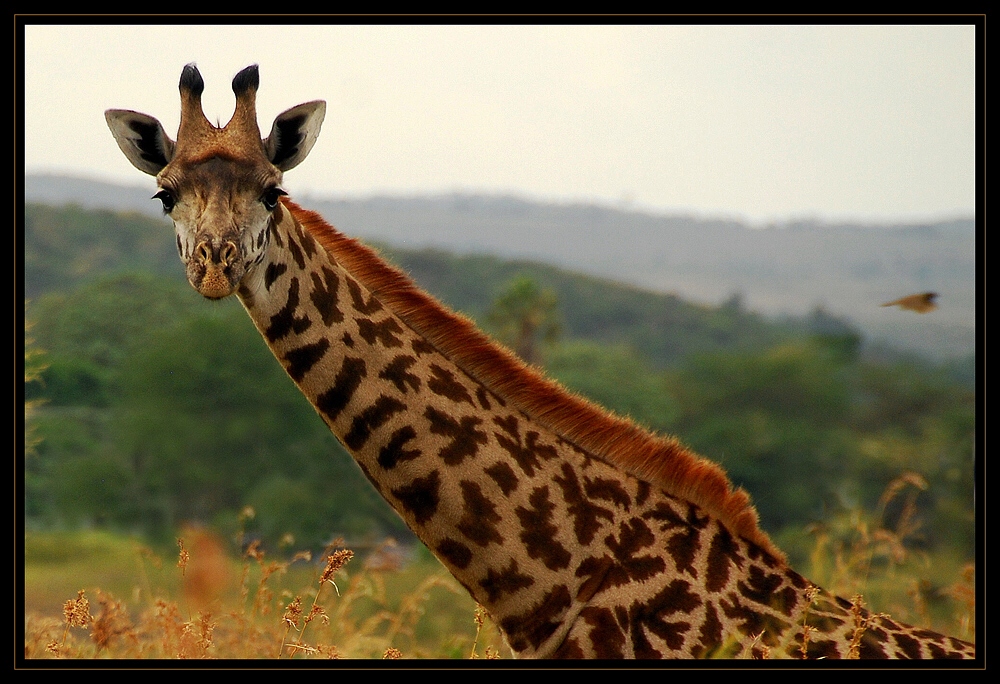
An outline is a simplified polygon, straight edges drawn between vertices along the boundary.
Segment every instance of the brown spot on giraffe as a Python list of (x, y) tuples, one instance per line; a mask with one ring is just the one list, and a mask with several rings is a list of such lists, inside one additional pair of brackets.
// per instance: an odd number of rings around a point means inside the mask
[(489, 569), (485, 578), (478, 583), (486, 592), (489, 601), (495, 602), (504, 594), (510, 594), (532, 586), (535, 582), (532, 577), (519, 571), (516, 559), (512, 559), (508, 567), (496, 570)]
[(306, 317), (297, 314), (299, 305), (299, 280), (293, 277), (290, 282), (286, 303), (280, 310), (270, 317), (265, 334), (269, 342), (274, 342), (290, 334), (301, 334), (311, 325), (311, 321)]
[(654, 648), (650, 642), (649, 635), (654, 635), (665, 642), (672, 651), (681, 650), (685, 636), (691, 628), (691, 621), (686, 619), (674, 620), (666, 619), (689, 613), (702, 604), (702, 600), (693, 592), (690, 583), (680, 580), (674, 580), (648, 601), (633, 603), (629, 610), (630, 631), (638, 659), (662, 658), (663, 654)]
[(374, 295), (370, 295), (366, 298), (359, 283), (352, 278), (348, 278), (347, 285), (353, 307), (357, 313), (367, 316), (382, 311), (384, 307), (380, 301)]
[(291, 236), (287, 236), (287, 248), (299, 270), (304, 270), (306, 262), (305, 256), (298, 244)]
[(423, 525), (429, 522), (434, 516), (440, 504), (440, 496), (441, 478), (439, 472), (435, 470), (425, 477), (414, 479), (410, 484), (393, 489), (391, 493), (399, 502), (402, 508), (412, 516), (417, 525)]
[(483, 471), (498, 485), (505, 496), (509, 496), (512, 492), (516, 490), (518, 485), (518, 477), (511, 467), (507, 463), (499, 462), (487, 468)]
[(519, 430), (519, 420), (514, 416), (498, 417), (493, 418), (494, 423), (502, 428), (503, 432), (493, 432), (498, 444), (511, 455), (513, 459), (527, 475), (532, 476), (536, 468), (540, 468), (542, 460), (554, 458), (556, 453), (554, 448), (539, 442), (540, 436), (538, 432), (529, 430), (522, 439)]
[(489, 394), (485, 387), (478, 385), (476, 389), (476, 397), (481, 407), (487, 411), (492, 410), (492, 405), (489, 398)]
[(711, 602), (706, 604), (706, 616), (697, 633), (697, 644), (692, 651), (695, 658), (703, 658), (711, 656), (720, 649), (724, 639), (723, 624), (719, 618), (715, 605)]
[(380, 449), (377, 461), (384, 470), (390, 470), (401, 462), (409, 461), (419, 457), (423, 453), (418, 449), (405, 448), (407, 444), (417, 439), (417, 433), (412, 426), (407, 425), (396, 430), (390, 438), (387, 444)]
[(370, 345), (379, 344), (388, 348), (400, 347), (404, 344), (399, 336), (404, 330), (394, 318), (389, 318), (379, 321), (373, 321), (369, 319), (357, 318), (356, 322), (360, 336)]
[(442, 559), (461, 570), (466, 569), (471, 563), (473, 556), (472, 550), (465, 544), (453, 539), (443, 539), (435, 548), (436, 552)]
[(367, 374), (367, 367), (363, 359), (352, 357), (345, 357), (332, 386), (317, 397), (315, 403), (318, 410), (332, 422), (337, 418), (350, 401)]
[(724, 527), (720, 527), (711, 540), (706, 569), (706, 586), (709, 591), (716, 592), (724, 588), (729, 581), (731, 567), (735, 565), (737, 569), (741, 569), (745, 563), (740, 555), (739, 546)]
[(285, 353), (285, 368), (291, 378), (296, 381), (301, 380), (310, 369), (323, 357), (330, 347), (330, 342), (324, 338), (315, 342), (306, 344), (299, 347), (292, 349)]
[(559, 585), (554, 587), (544, 595), (539, 603), (521, 614), (511, 616), (502, 620), (500, 625), (512, 640), (511, 645), (520, 650), (530, 647), (537, 649), (560, 628), (560, 616), (572, 605), (567, 586)]
[(471, 396), (465, 386), (455, 380), (455, 374), (450, 371), (432, 363), (429, 367), (432, 375), (427, 384), (428, 388), (434, 393), (447, 398), (455, 403), (465, 402), (472, 406), (475, 406)]
[(746, 580), (737, 581), (737, 586), (742, 596), (761, 605), (766, 605), (785, 615), (791, 616), (797, 607), (797, 594), (793, 588), (784, 584), (784, 577), (777, 574), (768, 574), (761, 567), (751, 566)]
[(632, 582), (641, 582), (663, 571), (666, 567), (663, 559), (651, 553), (639, 553), (652, 551), (655, 537), (645, 522), (637, 517), (621, 523), (618, 536), (610, 535), (605, 539), (605, 543), (615, 559), (616, 565), (609, 575), (609, 582), (613, 585), (623, 585)]
[(449, 465), (459, 465), (468, 457), (474, 456), (478, 451), (480, 446), (487, 443), (486, 433), (476, 427), (482, 422), (481, 418), (466, 416), (456, 419), (429, 405), (423, 415), (429, 423), (429, 433), (449, 437), (451, 441), (439, 450), (439, 455), (444, 462)]
[(287, 271), (287, 266), (282, 263), (269, 263), (265, 269), (265, 289), (270, 290), (272, 285)]
[(343, 315), (338, 306), (338, 292), (339, 280), (336, 272), (329, 268), (324, 266), (319, 273), (311, 273), (312, 288), (310, 298), (320, 315), (324, 325), (329, 326), (335, 323), (340, 323), (343, 319)]
[[(584, 608), (580, 614), (580, 619), (590, 626), (588, 636), (591, 648), (598, 659), (620, 659), (625, 657), (626, 638), (623, 631), (611, 610), (606, 608)], [(581, 657), (576, 655), (564, 654), (564, 657)]]
[(416, 338), (411, 341), (411, 349), (419, 356), (426, 354), (434, 353), (436, 349), (433, 344), (430, 343), (426, 340), (420, 338)]
[(621, 483), (611, 479), (598, 477), (593, 479), (584, 477), (584, 488), (588, 497), (609, 502), (623, 509), (627, 512), (630, 508), (631, 504), (631, 498)]
[(375, 431), (390, 420), (393, 416), (405, 410), (406, 406), (402, 401), (381, 394), (374, 403), (355, 416), (351, 423), (351, 427), (344, 437), (344, 442), (347, 447), (354, 450), (359, 450), (365, 445)]
[(392, 359), (392, 360), (379, 374), (380, 378), (388, 380), (393, 383), (397, 390), (405, 395), (409, 390), (416, 391), (420, 389), (422, 382), (419, 376), (409, 371), (410, 367), (418, 361), (415, 357), (403, 354), (400, 354)]
[(571, 558), (570, 552), (555, 538), (559, 528), (554, 524), (553, 516), (556, 506), (549, 500), (549, 487), (543, 486), (533, 490), (529, 498), (531, 508), (517, 507), (515, 511), (522, 528), (520, 536), (529, 557), (542, 560), (546, 568), (556, 570), (566, 568)]
[(469, 540), (480, 546), (486, 546), (491, 543), (502, 544), (503, 538), (496, 527), (501, 519), (493, 503), (483, 493), (479, 483), (463, 480), (459, 483), (462, 494), (463, 515), (456, 528)]
[(585, 496), (583, 489), (573, 469), (564, 463), (561, 475), (556, 477), (555, 481), (562, 489), (564, 499), (567, 505), (567, 511), (573, 521), (573, 528), (577, 539), (580, 544), (589, 545), (603, 525), (602, 521), (611, 521), (615, 518), (612, 511), (593, 502)]

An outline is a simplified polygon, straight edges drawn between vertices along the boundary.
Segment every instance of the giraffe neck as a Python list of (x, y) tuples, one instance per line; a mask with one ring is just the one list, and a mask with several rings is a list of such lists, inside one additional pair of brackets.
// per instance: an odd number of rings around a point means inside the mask
[[(275, 212), (264, 259), (243, 281), (238, 295), (272, 351), (379, 492), (495, 620), (515, 653), (522, 656), (689, 657), (739, 650), (755, 637), (795, 658), (805, 623), (818, 629), (807, 646), (809, 655), (844, 656), (854, 634), (849, 604), (821, 594), (814, 600), (809, 583), (790, 569), (757, 523), (745, 494), (732, 491), (721, 471), (670, 441), (656, 439), (547, 383), (486, 340), (471, 324), (447, 312), (358, 243), (339, 234), (315, 215), (285, 201)], [(866, 649), (883, 653), (888, 631), (868, 630)]]
[[(583, 488), (580, 473), (604, 474), (607, 486), (623, 487), (613, 469), (545, 427), (538, 426), (496, 390), (475, 379), (372, 291), (372, 274), (355, 274), (343, 266), (352, 259), (345, 251), (334, 256), (300, 220), (314, 218), (287, 202), (272, 225), (267, 256), (239, 291), (239, 297), (276, 357), (384, 498), (505, 631), (515, 652), (535, 656), (551, 654), (573, 621), (574, 600), (589, 579), (584, 575), (572, 587), (563, 580), (567, 569), (580, 566), (579, 545), (561, 530), (563, 488)], [(633, 477), (617, 496), (634, 498), (648, 492), (649, 486)]]

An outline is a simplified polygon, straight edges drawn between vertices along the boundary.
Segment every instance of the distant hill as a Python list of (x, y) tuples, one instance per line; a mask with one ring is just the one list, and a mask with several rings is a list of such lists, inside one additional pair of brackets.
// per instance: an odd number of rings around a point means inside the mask
[[(976, 227), (973, 219), (914, 225), (855, 225), (800, 222), (755, 229), (736, 221), (660, 215), (589, 205), (552, 205), (508, 197), (451, 195), (430, 197), (380, 197), (364, 199), (334, 199), (304, 196), (294, 198), (303, 206), (314, 209), (346, 233), (401, 248), (439, 248), (462, 254), (490, 254), (507, 258), (527, 258), (716, 306), (738, 294), (746, 308), (774, 316), (801, 315), (820, 307), (831, 315), (850, 318), (868, 337), (939, 358), (964, 357), (976, 351)], [(128, 187), (77, 178), (31, 175), (25, 178), (25, 201), (54, 205), (73, 203), (85, 208), (129, 210), (160, 217), (159, 203), (150, 200), (154, 185)], [(940, 309), (924, 316), (879, 305), (907, 294), (930, 290), (938, 292)]]
[[(744, 309), (736, 299), (721, 307), (694, 304), (671, 294), (656, 293), (535, 261), (501, 258), (488, 255), (459, 255), (431, 248), (412, 250), (377, 245), (390, 261), (405, 270), (419, 285), (451, 307), (484, 322), (494, 302), (518, 278), (527, 277), (556, 296), (560, 331), (565, 339), (590, 341), (637, 350), (656, 368), (668, 367), (696, 352), (756, 350), (815, 334), (856, 345), (860, 335), (849, 324), (833, 318), (812, 316), (776, 322)], [(184, 301), (201, 300), (187, 284), (175, 252), (169, 221), (132, 212), (88, 209), (75, 205), (26, 204), (24, 227), (24, 281), (26, 297), (43, 308), (97, 284), (98, 288), (132, 287), (137, 273), (152, 277)]]

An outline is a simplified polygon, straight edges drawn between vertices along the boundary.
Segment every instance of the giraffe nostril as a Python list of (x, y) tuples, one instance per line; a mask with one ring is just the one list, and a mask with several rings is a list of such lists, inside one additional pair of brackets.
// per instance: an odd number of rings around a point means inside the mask
[(206, 241), (202, 241), (195, 246), (195, 255), (201, 263), (211, 263), (212, 259), (212, 250), (210, 244)]
[(220, 255), (220, 263), (223, 265), (228, 265), (237, 260), (239, 251), (235, 243), (231, 241), (227, 241), (222, 247)]

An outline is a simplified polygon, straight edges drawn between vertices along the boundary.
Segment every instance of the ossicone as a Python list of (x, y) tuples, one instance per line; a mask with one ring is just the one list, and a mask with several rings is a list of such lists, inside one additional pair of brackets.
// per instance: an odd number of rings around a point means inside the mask
[(232, 86), (234, 93), (238, 97), (248, 90), (256, 91), (259, 86), (259, 68), (257, 64), (253, 64), (240, 71), (233, 79)]

